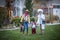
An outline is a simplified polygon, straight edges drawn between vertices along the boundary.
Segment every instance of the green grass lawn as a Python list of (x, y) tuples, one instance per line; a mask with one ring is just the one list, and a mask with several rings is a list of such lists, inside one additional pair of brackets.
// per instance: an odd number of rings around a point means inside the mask
[(32, 33), (31, 35), (31, 28), (29, 26), (29, 34), (28, 35), (24, 34), (21, 32), (19, 32), (19, 30), (5, 31), (0, 31), (0, 40), (60, 40), (60, 25), (55, 25), (51, 26), (46, 26), (45, 30), (45, 34), (44, 35), (40, 35), (39, 29), (40, 31), (39, 27), (36, 28), (37, 30), (36, 29), (37, 33), (33, 35)]

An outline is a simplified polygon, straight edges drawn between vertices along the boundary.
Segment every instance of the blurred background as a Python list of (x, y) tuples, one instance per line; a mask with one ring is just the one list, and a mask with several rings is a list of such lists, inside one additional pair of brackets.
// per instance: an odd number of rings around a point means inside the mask
[(0, 0), (0, 27), (2, 25), (6, 25), (11, 23), (11, 21), (15, 18), (20, 18), (24, 13), (26, 7), (29, 11), (30, 18), (31, 17), (33, 17), (34, 15), (35, 19), (36, 20), (38, 19), (36, 18), (38, 13), (37, 14), (37, 9), (41, 8), (42, 10), (43, 8), (46, 19), (45, 21), (47, 22), (45, 23), (60, 23), (60, 0)]

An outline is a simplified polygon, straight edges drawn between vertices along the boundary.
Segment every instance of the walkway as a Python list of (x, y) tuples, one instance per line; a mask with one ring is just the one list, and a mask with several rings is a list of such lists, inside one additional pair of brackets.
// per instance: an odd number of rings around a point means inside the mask
[(15, 30), (20, 28), (18, 27), (14, 27), (16, 28), (8, 29), (0, 29), (0, 31), (9, 30)]
[[(20, 28), (18, 27), (14, 27), (16, 28), (8, 29), (0, 29), (0, 31), (9, 30), (15, 30)], [(60, 23), (52, 23), (54, 24), (49, 23), (45, 25), (59, 25)]]
[(60, 23), (54, 23), (50, 24), (52, 23), (48, 23), (45, 25), (59, 25)]

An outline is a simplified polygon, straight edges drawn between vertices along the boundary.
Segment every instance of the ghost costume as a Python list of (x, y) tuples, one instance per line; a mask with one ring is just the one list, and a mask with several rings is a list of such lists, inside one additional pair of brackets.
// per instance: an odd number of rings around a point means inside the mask
[[(40, 25), (41, 24), (42, 25), (42, 29), (45, 29), (45, 14), (44, 16), (43, 11), (42, 9), (38, 9), (38, 11), (39, 15), (38, 16), (37, 24)], [(43, 12), (41, 13), (39, 13), (39, 12)]]

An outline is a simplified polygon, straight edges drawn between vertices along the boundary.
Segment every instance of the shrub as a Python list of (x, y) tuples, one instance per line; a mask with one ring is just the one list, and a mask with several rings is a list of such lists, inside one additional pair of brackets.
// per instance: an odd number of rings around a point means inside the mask
[(13, 24), (14, 22), (16, 26), (19, 26), (20, 22), (20, 18), (13, 18), (11, 22)]
[(50, 23), (51, 19), (50, 21), (50, 16), (48, 15), (49, 16), (45, 16), (45, 19), (46, 23)]
[(54, 20), (59, 20), (59, 17), (54, 15), (54, 17), (53, 15)]
[(31, 21), (35, 21), (35, 18), (31, 17), (30, 20)]

